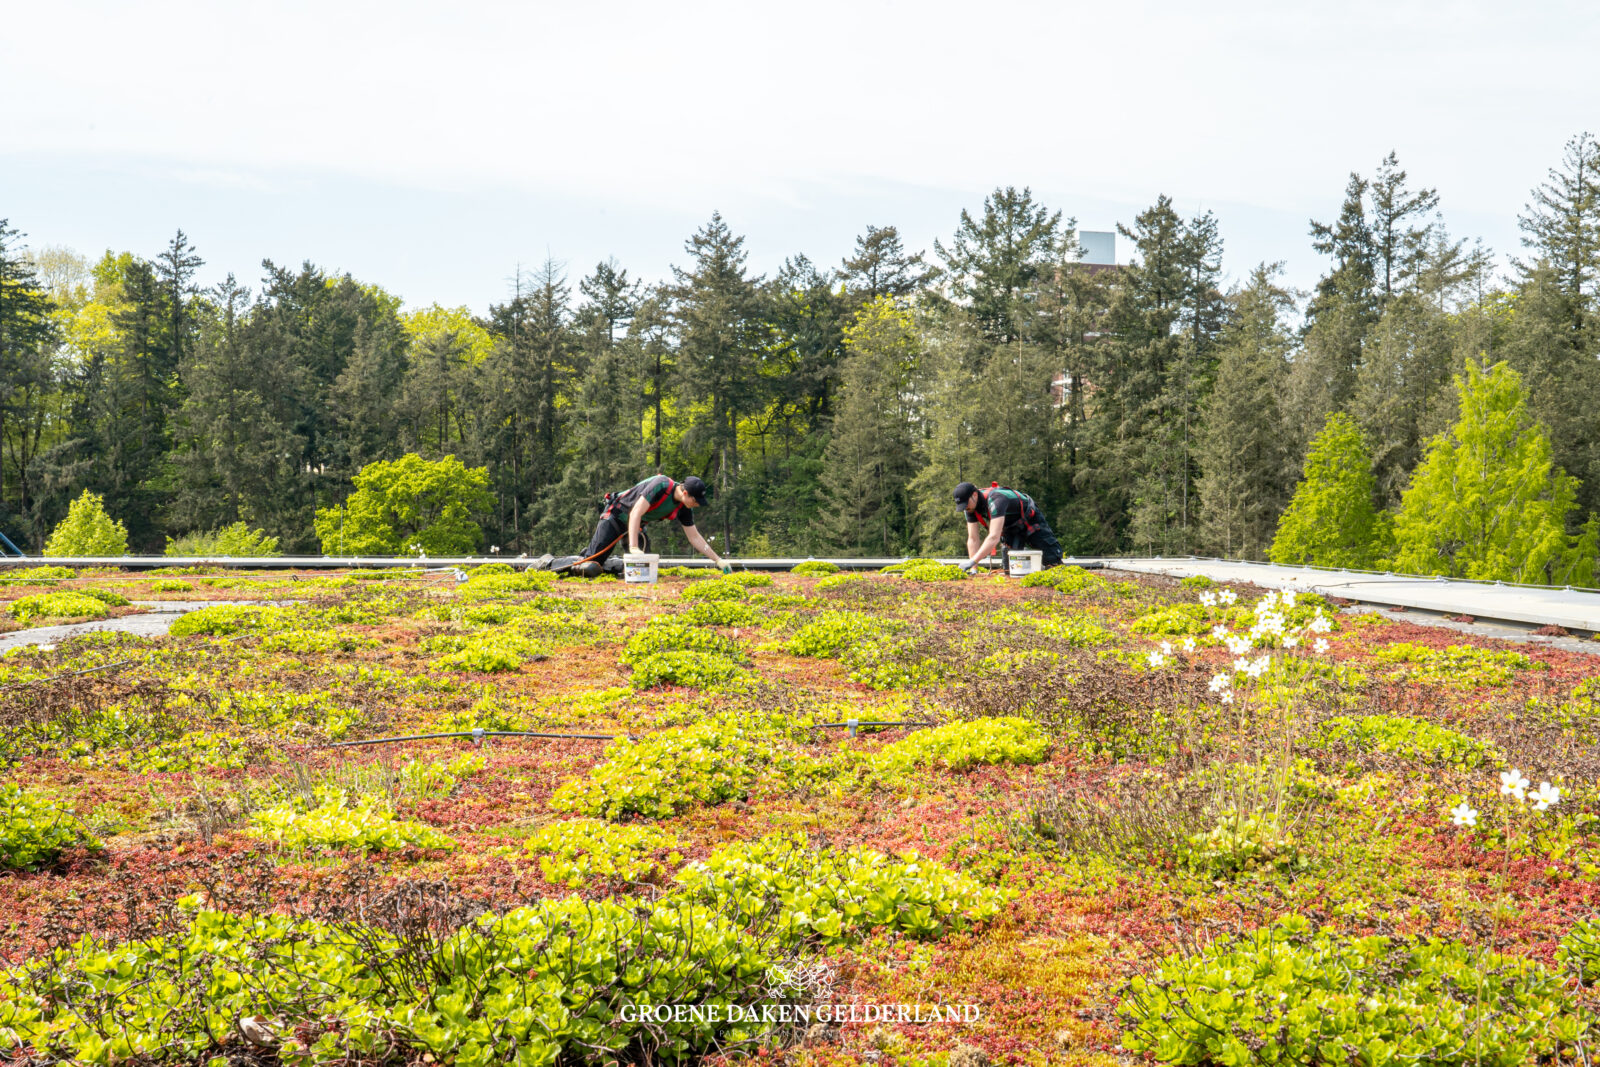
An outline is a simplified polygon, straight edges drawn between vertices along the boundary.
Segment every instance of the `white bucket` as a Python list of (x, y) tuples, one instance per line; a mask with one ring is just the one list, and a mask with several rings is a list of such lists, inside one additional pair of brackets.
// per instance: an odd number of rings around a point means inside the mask
[(627, 553), (623, 555), (624, 582), (631, 583), (652, 584), (657, 582), (660, 555), (648, 553)]
[(1042, 550), (1023, 550), (1009, 552), (1009, 576), (1014, 578), (1026, 576), (1042, 570)]

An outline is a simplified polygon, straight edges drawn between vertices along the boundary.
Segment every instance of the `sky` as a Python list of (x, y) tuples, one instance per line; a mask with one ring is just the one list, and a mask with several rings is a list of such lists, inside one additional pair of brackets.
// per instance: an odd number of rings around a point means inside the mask
[(647, 281), (668, 277), (688, 236), (717, 210), (745, 240), (752, 272), (769, 275), (794, 253), (835, 266), (867, 225), (896, 225), (909, 248), (929, 251), (998, 186), (1023, 186), (1087, 230), (1113, 230), (1165, 193), (1185, 216), (1214, 211), (1225, 243), (1224, 270), (1236, 282), (1260, 262), (1284, 261), (1287, 282), (1309, 289), (1324, 265), (1309, 245), (1308, 220), (1335, 218), (1349, 172), (1371, 173), (1391, 149), (1417, 185), (1436, 188), (1450, 233), (1482, 240), (1503, 257), (1520, 253), (1516, 217), (1572, 135), (1600, 126), (1600, 84), (1592, 74), (1600, 8), (1586, 3), (1253, 2), (877, 2), (739, 3), (260, 0), (250, 3), (55, 0), (8, 4), (0, 48), (0, 211), (33, 247), (66, 246), (92, 256), (108, 248), (154, 257), (181, 226), (206, 260), (200, 279), (257, 282), (262, 259), (352, 273), (417, 305), (465, 305), (480, 313), (506, 297), (514, 273), (556, 258), (575, 280), (608, 256)]

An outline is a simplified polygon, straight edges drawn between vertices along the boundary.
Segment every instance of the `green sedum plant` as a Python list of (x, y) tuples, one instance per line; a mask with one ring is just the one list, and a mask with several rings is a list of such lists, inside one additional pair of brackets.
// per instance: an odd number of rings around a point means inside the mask
[(555, 823), (542, 828), (524, 841), (524, 852), (539, 857), (540, 870), (548, 881), (575, 889), (595, 881), (634, 881), (659, 876), (663, 862), (674, 866), (682, 860), (675, 850), (681, 846), (672, 834), (642, 825), (619, 825), (597, 818), (578, 818)]
[(76, 572), (66, 567), (46, 565), (42, 566), (15, 568), (7, 568), (0, 572), (0, 586), (34, 585), (75, 578)]
[(962, 567), (952, 564), (944, 564), (933, 561), (922, 561), (906, 566), (900, 574), (904, 580), (919, 582), (937, 582), (962, 580), (968, 576)]
[(716, 804), (748, 793), (765, 776), (782, 781), (816, 771), (816, 764), (789, 743), (773, 723), (761, 719), (725, 714), (679, 729), (668, 730), (634, 741), (622, 738), (606, 745), (605, 761), (590, 771), (586, 778), (564, 784), (554, 792), (550, 805), (555, 809), (615, 820), (631, 814), (665, 818), (695, 802)]
[(1587, 919), (1576, 922), (1559, 943), (1556, 955), (1557, 965), (1566, 971), (1575, 975), (1582, 984), (1591, 985), (1600, 980), (1600, 920)]
[(345, 794), (322, 795), (321, 802), (311, 807), (297, 801), (288, 801), (250, 813), (250, 831), (252, 835), (286, 850), (297, 851), (335, 850), (348, 848), (367, 850), (391, 850), (408, 847), (449, 850), (454, 848), (454, 842), (441, 832), (416, 822), (396, 818), (393, 811), (382, 797), (363, 796), (352, 806)]
[(60, 591), (23, 597), (10, 603), (7, 610), (12, 617), (24, 623), (40, 618), (104, 618), (109, 614), (104, 600), (74, 591)]
[(1377, 648), (1372, 656), (1379, 665), (1401, 668), (1396, 673), (1400, 680), (1460, 688), (1499, 687), (1509, 684), (1518, 670), (1549, 670), (1548, 665), (1531, 659), (1521, 652), (1506, 650), (1488, 650), (1465, 645), (1452, 645), (1440, 650), (1404, 641)]
[(1036, 724), (1018, 717), (973, 719), (918, 731), (879, 750), (872, 758), (873, 765), (881, 774), (906, 775), (921, 769), (930, 768), (958, 771), (985, 764), (1036, 764), (1047, 756), (1052, 746), (1049, 736)]
[(1128, 1026), (1122, 1043), (1129, 1050), (1174, 1065), (1257, 1063), (1253, 1050), (1271, 1050), (1271, 1063), (1312, 1066), (1335, 1062), (1374, 1064), (1417, 1063), (1505, 1067), (1543, 1061), (1582, 1035), (1583, 1026), (1559, 978), (1529, 960), (1476, 951), (1458, 943), (1379, 936), (1350, 938), (1328, 929), (1316, 929), (1302, 916), (1290, 916), (1236, 941), (1215, 945), (1197, 954), (1167, 956), (1150, 976), (1133, 978), (1118, 1010)]
[(808, 560), (794, 566), (789, 573), (805, 577), (820, 577), (837, 573), (841, 570), (837, 565), (830, 562), (819, 560)]
[(903, 624), (865, 613), (849, 611), (824, 611), (800, 627), (784, 646), (785, 650), (796, 656), (826, 657), (833, 656), (867, 639), (903, 628)]
[(774, 930), (780, 944), (791, 947), (803, 944), (849, 945), (876, 931), (892, 931), (923, 939), (933, 939), (993, 918), (1007, 900), (1007, 893), (982, 886), (967, 875), (947, 869), (912, 852), (894, 856), (859, 846), (840, 851), (811, 849), (804, 834), (771, 834), (757, 841), (722, 846), (703, 862), (689, 863), (675, 879), (690, 896), (732, 916), (745, 926)]
[(684, 599), (695, 600), (743, 600), (747, 595), (744, 586), (734, 581), (728, 576), (698, 583), (684, 588), (680, 594)]
[(1084, 568), (1072, 565), (1058, 565), (1058, 566), (1035, 572), (1021, 579), (1020, 584), (1026, 588), (1053, 588), (1065, 594), (1074, 595), (1093, 593), (1107, 589), (1109, 585), (1105, 579)]
[(267, 629), (279, 623), (285, 615), (282, 609), (250, 605), (213, 605), (185, 613), (174, 621), (168, 632), (170, 636), (189, 636), (198, 635), (227, 636), (248, 631)]
[(1395, 754), (1429, 764), (1471, 770), (1483, 765), (1504, 766), (1504, 759), (1492, 746), (1428, 721), (1402, 716), (1368, 715), (1360, 718), (1337, 716), (1326, 721), (1319, 727), (1318, 738), (1321, 743), (1345, 743), (1365, 750)]
[(687, 611), (677, 617), (693, 626), (740, 627), (759, 625), (762, 617), (749, 603), (734, 601), (704, 601), (696, 603)]
[(0, 868), (27, 870), (52, 863), (65, 849), (76, 847), (96, 848), (100, 845), (75, 815), (12, 782), (0, 784)]

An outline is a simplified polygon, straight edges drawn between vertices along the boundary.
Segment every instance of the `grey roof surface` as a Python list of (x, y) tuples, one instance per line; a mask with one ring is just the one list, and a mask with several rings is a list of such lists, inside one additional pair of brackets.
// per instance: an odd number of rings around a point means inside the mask
[(1097, 563), (1109, 569), (1184, 577), (1201, 574), (1218, 581), (1250, 583), (1269, 588), (1302, 590), (1368, 603), (1399, 606), (1440, 613), (1510, 621), (1536, 626), (1557, 625), (1569, 630), (1600, 631), (1600, 591), (1554, 588), (1288, 566), (1232, 561), (1196, 559), (1126, 559), (1108, 557), (1068, 561), (1078, 563)]

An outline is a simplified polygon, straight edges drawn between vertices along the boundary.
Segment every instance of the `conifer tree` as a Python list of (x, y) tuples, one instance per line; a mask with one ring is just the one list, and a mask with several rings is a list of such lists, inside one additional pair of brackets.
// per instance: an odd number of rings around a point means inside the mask
[(1231, 558), (1261, 559), (1272, 541), (1277, 520), (1288, 499), (1292, 473), (1281, 409), (1281, 396), (1287, 375), (1290, 339), (1280, 317), (1294, 306), (1292, 296), (1274, 282), (1281, 264), (1262, 264), (1255, 269), (1247, 286), (1233, 294), (1234, 322), (1220, 338), (1216, 384), (1205, 406), (1198, 451), (1202, 473), (1197, 488), (1200, 500), (1201, 543), (1209, 550)]
[(1373, 501), (1374, 483), (1370, 466), (1370, 457), (1355, 421), (1342, 412), (1329, 415), (1323, 429), (1312, 442), (1305, 459), (1302, 478), (1280, 520), (1269, 554), (1273, 563), (1359, 568), (1371, 567), (1385, 544), (1384, 525)]
[(1600, 523), (1592, 516), (1580, 535), (1569, 536), (1568, 525), (1576, 504), (1576, 480), (1553, 463), (1546, 430), (1528, 416), (1525, 387), (1516, 371), (1502, 361), (1485, 370), (1470, 362), (1456, 386), (1460, 395), (1460, 418), (1450, 432), (1435, 438), (1404, 495), (1394, 521), (1395, 553), (1389, 565), (1399, 571), (1486, 580), (1585, 585), (1592, 582)]
[(1391, 300), (1368, 336), (1349, 411), (1360, 425), (1370, 451), (1380, 507), (1390, 508), (1397, 504), (1410, 474), (1420, 460), (1428, 435), (1424, 428), (1438, 421), (1430, 417), (1437, 404), (1447, 401), (1454, 355), (1449, 317), (1418, 293), (1408, 291)]
[[(1028, 188), (1005, 187), (986, 197), (982, 217), (976, 220), (964, 209), (949, 249), (936, 240), (934, 249), (944, 261), (952, 295), (967, 306), (974, 320), (992, 342), (1006, 342), (1020, 337), (1026, 324), (1020, 299), (1053, 264), (1062, 222), (1061, 212), (1051, 212), (1043, 205), (1035, 202)], [(1071, 230), (1074, 224), (1069, 220), (1065, 228)]]
[(854, 253), (842, 261), (844, 287), (847, 293), (863, 304), (883, 296), (906, 297), (919, 288), (927, 277), (928, 271), (924, 265), (922, 253), (906, 254), (898, 230), (893, 226), (879, 227), (868, 225), (865, 233), (856, 238)]
[(765, 384), (756, 370), (757, 355), (768, 339), (757, 290), (759, 279), (746, 276), (744, 238), (734, 234), (718, 212), (685, 243), (692, 262), (687, 268), (673, 267), (675, 281), (670, 291), (677, 344), (677, 365), (687, 401), (705, 405), (707, 413), (690, 426), (684, 442), (685, 450), (701, 455), (701, 464), (709, 473), (716, 495), (702, 530), (721, 525), (721, 551), (731, 551), (738, 517), (739, 421), (760, 408)]
[(1595, 283), (1600, 280), (1600, 143), (1586, 131), (1567, 141), (1559, 168), (1548, 171), (1548, 180), (1532, 191), (1532, 199), (1519, 219), (1523, 245), (1535, 251), (1534, 262), (1522, 266), (1525, 274), (1531, 273), (1541, 261), (1547, 264), (1555, 283), (1569, 299), (1572, 317), (1569, 324), (1576, 333), (1584, 331), (1595, 300)]
[(845, 333), (841, 390), (825, 456), (826, 479), (822, 486), (823, 506), (817, 519), (828, 544), (845, 552), (895, 554), (907, 547), (908, 485), (914, 472), (912, 382), (916, 372), (920, 345), (911, 315), (886, 293), (863, 306)]

